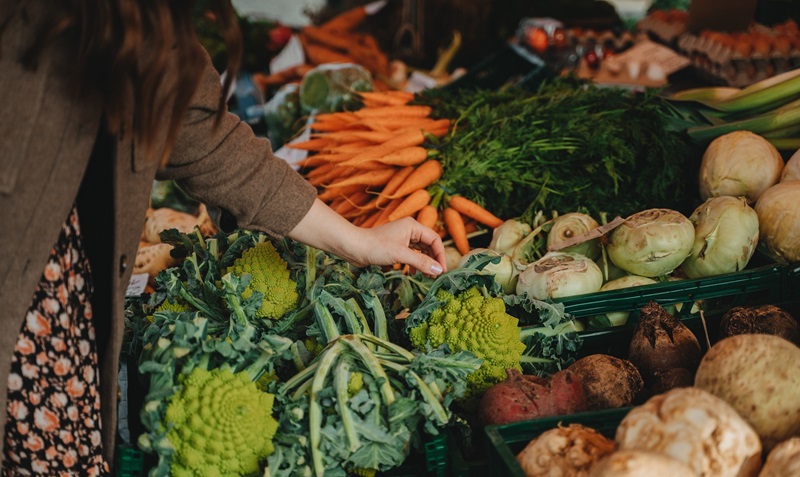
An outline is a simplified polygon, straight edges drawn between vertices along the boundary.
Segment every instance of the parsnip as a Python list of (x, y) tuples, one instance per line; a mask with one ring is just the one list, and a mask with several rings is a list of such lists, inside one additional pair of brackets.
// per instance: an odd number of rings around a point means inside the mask
[(162, 270), (169, 268), (178, 264), (178, 260), (174, 258), (169, 254), (174, 246), (167, 244), (160, 243), (140, 248), (137, 253), (134, 265), (134, 269), (133, 273), (147, 273), (152, 281)]
[(159, 235), (161, 231), (174, 228), (183, 233), (190, 233), (198, 223), (195, 216), (168, 208), (154, 209), (146, 219), (144, 228), (145, 240), (152, 243), (161, 243)]

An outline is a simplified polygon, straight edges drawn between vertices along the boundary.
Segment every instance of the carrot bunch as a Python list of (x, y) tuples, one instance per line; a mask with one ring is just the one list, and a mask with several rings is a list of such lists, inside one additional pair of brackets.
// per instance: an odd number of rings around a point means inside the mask
[(309, 128), (313, 131), (309, 140), (286, 145), (293, 148), (306, 150), (313, 153), (299, 164), (307, 180), (319, 189), (318, 197), (344, 217), (361, 226), (370, 227), (408, 216), (413, 216), (432, 201), (427, 189), (442, 176), (442, 165), (425, 146), (427, 139), (442, 136), (449, 130), (450, 120), (430, 119), (431, 107), (409, 104), (414, 94), (397, 91), (358, 93), (365, 107), (357, 111), (319, 114)]
[(448, 194), (436, 184), (443, 174), (442, 163), (435, 158), (438, 152), (425, 147), (427, 139), (445, 135), (450, 127), (450, 119), (431, 119), (431, 107), (407, 104), (413, 99), (413, 94), (397, 91), (359, 93), (364, 107), (358, 111), (320, 114), (310, 126), (312, 132), (311, 139), (286, 146), (311, 152), (308, 158), (299, 163), (307, 180), (319, 189), (318, 197), (345, 218), (362, 227), (372, 227), (410, 216), (436, 231), (445, 239), (450, 238), (462, 254), (469, 252), (468, 235), (482, 225), (491, 228), (497, 227), (503, 221), (477, 203), (462, 196)]
[(388, 76), (389, 62), (387, 55), (380, 48), (375, 38), (371, 34), (356, 32), (356, 28), (366, 19), (367, 13), (362, 5), (343, 12), (326, 22), (318, 26), (306, 26), (301, 29), (299, 36), (309, 62), (313, 65), (335, 62), (350, 62), (360, 64), (372, 73), (378, 85), (383, 85), (379, 78)]

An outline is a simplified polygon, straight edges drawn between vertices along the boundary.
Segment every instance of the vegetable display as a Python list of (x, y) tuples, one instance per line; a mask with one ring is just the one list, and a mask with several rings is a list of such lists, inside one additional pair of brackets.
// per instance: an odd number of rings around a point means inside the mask
[(749, 424), (725, 401), (702, 389), (687, 387), (675, 389), (651, 398), (644, 404), (633, 408), (620, 422), (615, 438), (620, 450), (630, 450), (658, 452), (670, 457), (688, 466), (700, 477), (755, 477), (760, 469), (762, 448), (757, 434)]
[(710, 348), (700, 363), (695, 380), (695, 386), (721, 398), (740, 414), (755, 430), (763, 443), (764, 449), (768, 451), (778, 443), (790, 437), (800, 434), (800, 402), (797, 398), (800, 392), (800, 348), (783, 338), (765, 334), (744, 334), (725, 338)]
[(527, 477), (546, 477), (552, 475), (553, 467), (563, 469), (562, 476), (567, 477), (586, 477), (595, 463), (615, 450), (616, 446), (614, 442), (596, 431), (590, 428), (575, 424), (559, 427), (545, 432), (529, 443), (516, 457)]

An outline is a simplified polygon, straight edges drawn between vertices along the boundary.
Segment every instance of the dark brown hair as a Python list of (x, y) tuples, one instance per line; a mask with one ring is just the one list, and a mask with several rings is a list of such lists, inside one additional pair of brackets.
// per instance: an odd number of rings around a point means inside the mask
[[(163, 161), (169, 154), (185, 112), (199, 84), (205, 62), (204, 53), (194, 31), (195, 20), (201, 15), (213, 18), (228, 49), (227, 73), (216, 118), (218, 122), (225, 108), (225, 93), (238, 72), (242, 49), (242, 42), (237, 15), (229, 0), (61, 0), (53, 3), (54, 14), (42, 24), (35, 41), (21, 59), (24, 65), (35, 69), (36, 59), (41, 51), (53, 42), (67, 37), (77, 45), (74, 73), (75, 86), (82, 95), (91, 92), (100, 94), (108, 129), (113, 133), (132, 134), (149, 158)], [(166, 147), (161, 158), (154, 158), (157, 139), (166, 131)], [(22, 14), (27, 2), (21, 0), (15, 8)], [(133, 113), (133, 124), (125, 124), (131, 109)], [(175, 78), (168, 84), (165, 78)]]

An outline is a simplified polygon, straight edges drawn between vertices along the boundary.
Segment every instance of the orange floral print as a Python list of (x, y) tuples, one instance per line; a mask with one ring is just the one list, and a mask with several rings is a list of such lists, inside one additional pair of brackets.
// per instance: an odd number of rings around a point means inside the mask
[(38, 336), (46, 336), (51, 333), (51, 329), (49, 321), (45, 319), (43, 315), (37, 311), (28, 314), (26, 318), (27, 328), (33, 333)]
[(83, 252), (77, 213), (73, 209), (44, 269), (30, 307), (22, 319), (8, 376), (7, 413), (3, 453), (5, 458), (0, 477), (24, 475), (69, 477), (80, 476), (107, 477), (111, 474), (102, 454), (102, 441), (97, 373), (97, 360), (91, 302), (92, 287), (88, 260)]
[(19, 339), (15, 347), (15, 352), (25, 355), (32, 354), (35, 350), (35, 346), (32, 340), (25, 338), (21, 338), (23, 339)]

